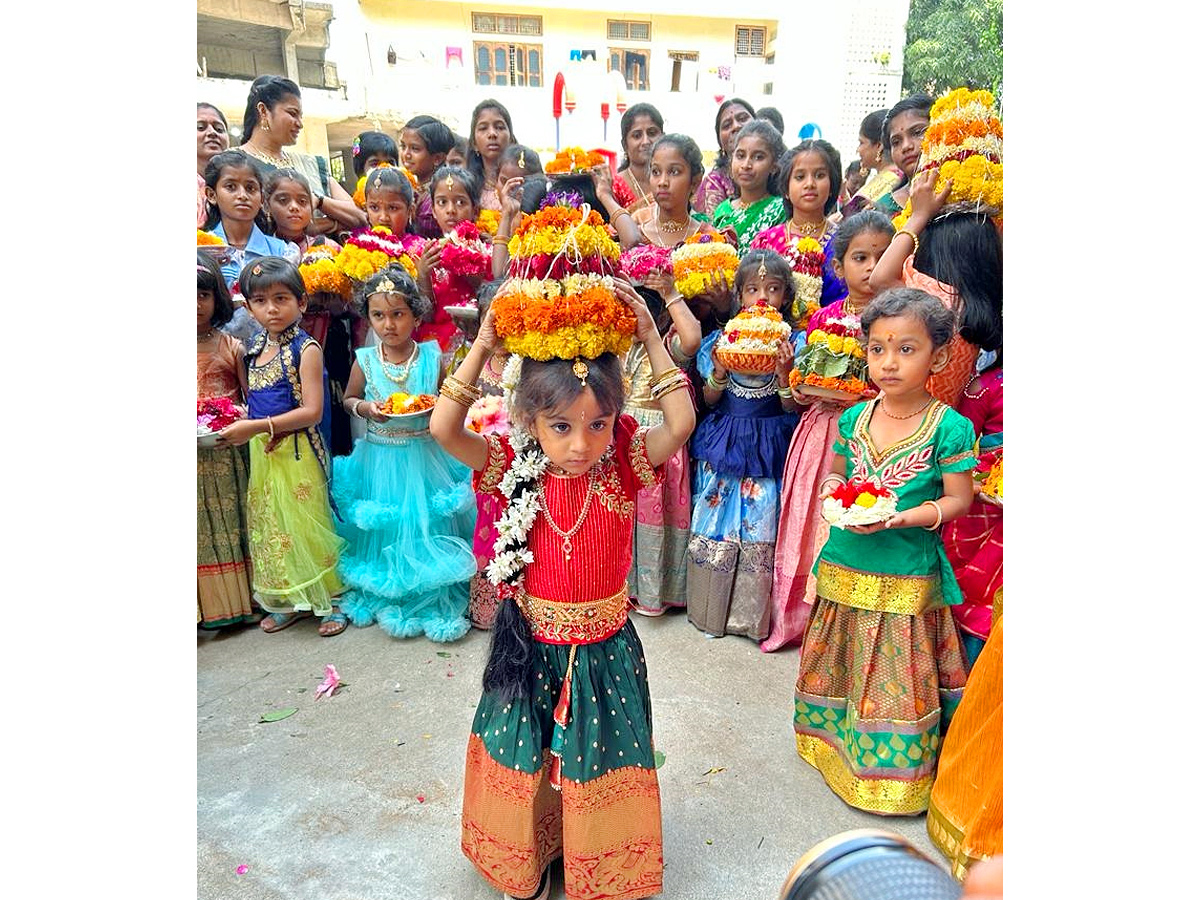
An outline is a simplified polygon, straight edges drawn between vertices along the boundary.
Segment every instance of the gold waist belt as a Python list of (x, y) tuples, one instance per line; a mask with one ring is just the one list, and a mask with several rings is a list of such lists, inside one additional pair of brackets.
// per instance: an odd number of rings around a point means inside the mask
[(561, 644), (589, 644), (601, 641), (615, 634), (625, 624), (628, 609), (627, 588), (623, 586), (618, 593), (603, 599), (581, 602), (552, 600), (524, 594), (516, 601), (530, 626), (535, 639), (544, 643)]
[(883, 574), (859, 571), (821, 560), (818, 564), (816, 594), (842, 605), (866, 610), (907, 615), (918, 615), (930, 609), (943, 605), (943, 600), (940, 573), (929, 576)]

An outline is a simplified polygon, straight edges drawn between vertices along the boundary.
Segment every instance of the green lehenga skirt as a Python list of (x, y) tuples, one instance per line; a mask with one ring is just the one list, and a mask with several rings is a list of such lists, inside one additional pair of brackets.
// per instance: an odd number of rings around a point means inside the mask
[(269, 612), (311, 611), (319, 617), (331, 613), (334, 599), (344, 588), (335, 570), (345, 542), (334, 530), (325, 473), (305, 434), (300, 433), (283, 441), (272, 453), (264, 453), (267, 435), (255, 435), (249, 443), (251, 462), (247, 503), (249, 538), (253, 564), (253, 586), (256, 601)]
[(795, 694), (794, 725), (799, 756), (819, 770), (832, 791), (853, 807), (880, 814), (919, 814), (927, 809), (940, 742), (966, 685), (966, 668), (963, 650), (949, 607), (941, 606), (915, 616), (855, 608), (819, 596), (806, 630)]
[(627, 620), (620, 631), (604, 641), (577, 646), (572, 674), (568, 725), (560, 729), (561, 793), (551, 786), (552, 744), (556, 737), (554, 715), (572, 647), (534, 641), (535, 687), (531, 696), (507, 703), (485, 692), (478, 706), (468, 746), (462, 824), (462, 850), (480, 872), (496, 888), (519, 896), (533, 893), (546, 866), (560, 855), (563, 860), (566, 894), (572, 900), (633, 900), (662, 892), (662, 847), (660, 803), (653, 748), (650, 700), (643, 649), (632, 623)]

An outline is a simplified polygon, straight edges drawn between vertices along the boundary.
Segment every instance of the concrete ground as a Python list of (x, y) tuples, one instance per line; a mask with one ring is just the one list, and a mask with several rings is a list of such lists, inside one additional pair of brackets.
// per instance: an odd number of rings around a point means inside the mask
[[(498, 900), (500, 895), (477, 874), (459, 849), (464, 755), (490, 636), (475, 630), (453, 645), (390, 638), (375, 626), (321, 639), (311, 619), (271, 636), (254, 627), (198, 636), (198, 897), (207, 900)], [(658, 619), (635, 618), (649, 667), (656, 747), (667, 757), (659, 771), (664, 829), (664, 899), (688, 900), (774, 900), (795, 861), (816, 842), (849, 828), (874, 827), (897, 831), (941, 863), (926, 834), (924, 818), (881, 818), (847, 807), (796, 753), (790, 714), (799, 653), (794, 649), (767, 655), (743, 637), (709, 639), (675, 612)], [(329, 662), (347, 684), (332, 698), (313, 699)], [(259, 724), (263, 712), (298, 707), (289, 719)], [(560, 866), (552, 870), (552, 898), (564, 897)]]

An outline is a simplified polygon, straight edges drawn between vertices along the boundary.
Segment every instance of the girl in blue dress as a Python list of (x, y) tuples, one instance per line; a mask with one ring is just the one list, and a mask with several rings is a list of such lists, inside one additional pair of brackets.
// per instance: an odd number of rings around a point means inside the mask
[(432, 304), (404, 269), (394, 263), (367, 279), (361, 293), (361, 310), (380, 343), (356, 350), (343, 403), (348, 414), (366, 420), (367, 432), (348, 457), (334, 458), (333, 494), (343, 521), (338, 530), (349, 543), (338, 570), (349, 589), (341, 607), (356, 626), (364, 627), (376, 622), (392, 637), (410, 637), (423, 633), (434, 641), (455, 641), (467, 632), (468, 585), (477, 568), (471, 542), (475, 521), (475, 497), (468, 468), (445, 453), (430, 435), (428, 412), (397, 419), (380, 411), (391, 394), (436, 394), (442, 377), (438, 341), (415, 342), (412, 336), (419, 322), (431, 316)]
[(218, 432), (218, 447), (249, 443), (250, 471), (246, 501), (254, 599), (270, 614), (260, 622), (263, 631), (276, 632), (312, 614), (322, 619), (319, 631), (324, 637), (337, 634), (346, 628), (346, 619), (334, 606), (343, 588), (335, 569), (344, 543), (334, 530), (328, 491), (328, 448), (319, 425), (328, 419), (328, 391), (320, 345), (299, 326), (307, 301), (302, 278), (295, 264), (275, 256), (248, 263), (238, 280), (250, 312), (262, 329), (252, 340), (244, 360), (248, 386), (248, 415)]
[[(713, 350), (723, 332), (717, 329), (703, 340), (696, 361), (700, 376), (704, 378), (703, 399), (713, 412), (700, 421), (691, 440), (690, 453), (696, 462), (693, 480), (693, 509), (687, 571), (689, 621), (711, 635), (740, 634), (760, 642), (769, 633), (776, 534), (779, 514), (779, 486), (791, 436), (799, 420), (787, 382), (793, 366), (795, 331), (779, 347), (774, 371), (764, 375), (729, 372), (714, 358)], [(741, 307), (764, 300), (779, 311), (789, 324), (795, 288), (789, 264), (779, 253), (768, 249), (752, 249), (743, 258), (735, 274), (734, 291)]]

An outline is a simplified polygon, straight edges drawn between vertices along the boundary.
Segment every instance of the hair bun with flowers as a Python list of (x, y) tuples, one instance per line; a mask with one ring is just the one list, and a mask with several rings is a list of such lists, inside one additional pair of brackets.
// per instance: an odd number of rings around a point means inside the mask
[[(972, 91), (959, 87), (943, 95), (931, 108), (930, 123), (923, 137), (919, 171), (936, 168), (938, 173), (935, 191), (941, 191), (949, 180), (953, 182), (943, 213), (958, 212), (977, 212), (999, 219), (1003, 214), (1003, 128), (992, 93), (985, 91)], [(911, 199), (894, 221), (897, 228), (903, 228), (912, 212)]]
[(493, 299), (496, 332), (510, 352), (537, 360), (595, 358), (606, 352), (622, 354), (630, 348), (637, 321), (634, 312), (616, 296), (613, 277), (617, 271), (620, 249), (606, 231), (601, 216), (585, 204), (582, 208), (551, 205), (524, 219), (509, 242), (510, 276)]

